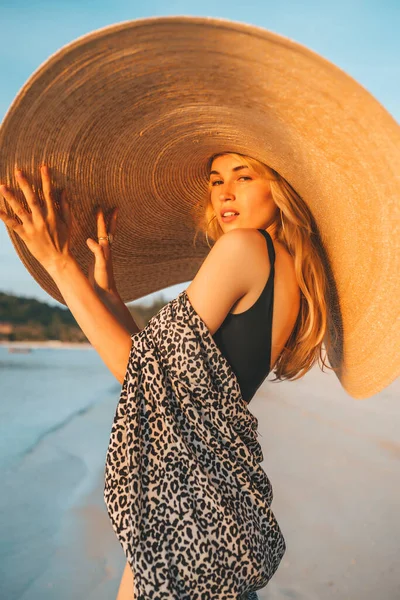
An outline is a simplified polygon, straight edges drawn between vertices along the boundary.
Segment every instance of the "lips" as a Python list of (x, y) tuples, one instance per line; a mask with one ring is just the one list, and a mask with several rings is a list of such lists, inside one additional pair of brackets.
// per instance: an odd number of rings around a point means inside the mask
[(224, 214), (228, 212), (233, 212), (237, 214), (238, 216), (239, 212), (232, 208), (230, 209), (225, 207), (225, 208), (220, 211), (221, 217), (224, 217)]
[(238, 214), (234, 215), (228, 216), (223, 216), (221, 217), (223, 222), (226, 223), (228, 223), (232, 221), (238, 217), (240, 215)]

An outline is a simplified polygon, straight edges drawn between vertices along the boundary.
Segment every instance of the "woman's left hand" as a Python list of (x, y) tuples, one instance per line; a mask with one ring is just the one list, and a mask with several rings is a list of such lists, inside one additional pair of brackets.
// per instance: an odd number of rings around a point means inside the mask
[(16, 176), (18, 183), (24, 194), (31, 212), (27, 211), (8, 188), (4, 185), (0, 185), (0, 193), (5, 199), (22, 222), (21, 224), (15, 218), (8, 216), (6, 212), (0, 210), (0, 219), (9, 227), (18, 234), (34, 257), (35, 257), (47, 271), (58, 264), (62, 264), (71, 256), (69, 248), (72, 217), (64, 189), (61, 195), (61, 216), (54, 203), (54, 195), (51, 185), (49, 169), (45, 164), (41, 168), (42, 188), (46, 203), (45, 207), (41, 207), (39, 200), (25, 176), (20, 172), (16, 171)]

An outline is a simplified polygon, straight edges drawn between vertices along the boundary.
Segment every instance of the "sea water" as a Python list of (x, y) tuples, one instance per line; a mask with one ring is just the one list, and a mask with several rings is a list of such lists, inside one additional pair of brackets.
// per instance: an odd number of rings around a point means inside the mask
[[(101, 481), (112, 422), (121, 389), (120, 385), (93, 348), (37, 348), (26, 354), (9, 353), (7, 347), (0, 347), (0, 466), (1, 484), (0, 507), (0, 598), (10, 600), (35, 600), (89, 597), (89, 589), (95, 587), (95, 579), (89, 584), (80, 570), (85, 559), (90, 572), (91, 557), (79, 555), (90, 543), (78, 538), (83, 532), (68, 515), (85, 495), (97, 484), (94, 502), (102, 520), (106, 514), (101, 491)], [(64, 560), (55, 561), (56, 553), (65, 552)], [(107, 561), (107, 547), (100, 560)], [(103, 597), (98, 589), (97, 598)]]

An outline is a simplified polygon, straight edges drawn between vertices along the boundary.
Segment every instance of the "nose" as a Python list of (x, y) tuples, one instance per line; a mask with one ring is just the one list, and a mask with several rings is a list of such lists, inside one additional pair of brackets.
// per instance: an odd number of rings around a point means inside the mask
[(220, 196), (220, 200), (222, 200), (231, 199), (235, 197), (234, 195), (228, 186), (227, 186), (222, 190), (221, 191)]

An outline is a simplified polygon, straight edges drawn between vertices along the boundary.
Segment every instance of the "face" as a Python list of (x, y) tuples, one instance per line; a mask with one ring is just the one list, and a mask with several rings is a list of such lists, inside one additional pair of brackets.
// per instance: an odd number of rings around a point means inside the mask
[[(273, 200), (270, 189), (270, 183), (268, 179), (254, 171), (251, 167), (244, 166), (240, 159), (227, 155), (215, 157), (210, 170), (211, 195), (211, 202), (219, 224), (224, 232), (237, 228), (260, 228), (265, 229), (272, 224), (278, 208)], [(240, 214), (228, 222), (223, 220), (221, 211), (230, 209)]]

